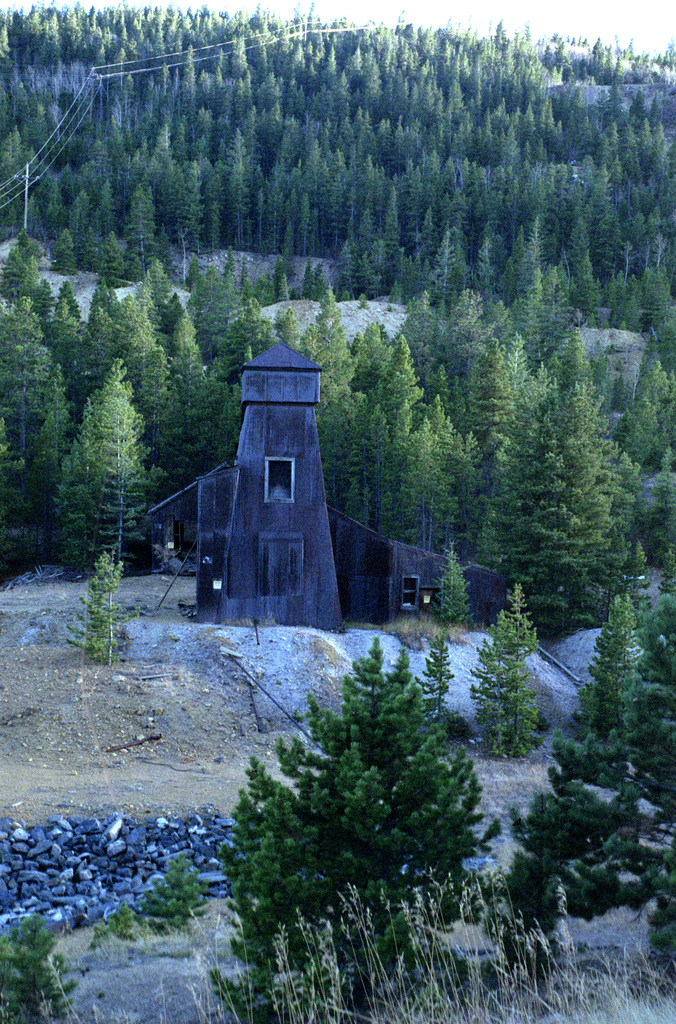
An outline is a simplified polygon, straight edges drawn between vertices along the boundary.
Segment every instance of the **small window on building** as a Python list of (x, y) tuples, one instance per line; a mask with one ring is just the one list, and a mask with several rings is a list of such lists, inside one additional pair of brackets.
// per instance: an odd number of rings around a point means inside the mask
[(401, 606), (410, 608), (417, 606), (419, 577), (415, 576), (403, 577), (402, 584), (402, 591)]
[(295, 464), (293, 459), (285, 459), (265, 458), (265, 502), (294, 502), (295, 471)]

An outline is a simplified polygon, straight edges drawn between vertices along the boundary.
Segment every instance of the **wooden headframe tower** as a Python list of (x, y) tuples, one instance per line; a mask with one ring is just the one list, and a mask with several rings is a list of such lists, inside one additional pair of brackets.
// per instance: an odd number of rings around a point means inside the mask
[(197, 600), (199, 620), (208, 621), (252, 619), (273, 620), (279, 624), (312, 625), (327, 629), (339, 628), (342, 620), (325, 495), (315, 412), (320, 392), (320, 367), (281, 342), (243, 367), (242, 388), (243, 417), (235, 468), (207, 475), (199, 480)]

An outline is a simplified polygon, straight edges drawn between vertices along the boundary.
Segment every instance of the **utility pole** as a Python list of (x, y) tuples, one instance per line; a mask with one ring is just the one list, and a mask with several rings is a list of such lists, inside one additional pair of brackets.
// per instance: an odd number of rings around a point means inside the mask
[(29, 163), (27, 163), (25, 170), (25, 177), (24, 200), (24, 222), (23, 226), (25, 231), (27, 231), (28, 200), (29, 167)]

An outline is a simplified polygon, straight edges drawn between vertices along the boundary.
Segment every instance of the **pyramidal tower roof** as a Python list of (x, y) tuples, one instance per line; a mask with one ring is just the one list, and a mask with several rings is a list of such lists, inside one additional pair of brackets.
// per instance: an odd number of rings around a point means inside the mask
[(309, 359), (283, 342), (279, 342), (271, 348), (244, 364), (243, 370), (279, 370), (322, 371), (320, 367)]

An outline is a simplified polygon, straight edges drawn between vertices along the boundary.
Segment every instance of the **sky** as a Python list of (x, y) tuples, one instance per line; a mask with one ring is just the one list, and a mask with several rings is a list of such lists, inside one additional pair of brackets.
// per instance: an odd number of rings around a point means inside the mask
[[(646, 0), (642, 3), (629, 4), (626, 0), (611, 3), (607, 0), (570, 0), (557, 4), (539, 0), (478, 0), (458, 6), (436, 0), (314, 0), (314, 12), (323, 20), (344, 16), (358, 24), (371, 20), (377, 23), (393, 24), (400, 18), (417, 26), (445, 26), (450, 21), (454, 26), (474, 28), (480, 36), (488, 34), (501, 20), (509, 36), (529, 25), (533, 40), (558, 32), (564, 39), (586, 37), (592, 45), (599, 37), (606, 46), (614, 44), (616, 36), (621, 47), (625, 48), (633, 41), (635, 53), (641, 51), (664, 53), (672, 39), (676, 39), (676, 7), (666, 0)], [(304, 13), (310, 10), (310, 2), (300, 3), (296, 0), (270, 0), (260, 3), (262, 7), (287, 15), (295, 10)], [(225, 7), (230, 14), (237, 8), (254, 11), (259, 0), (244, 0), (236, 5)]]
[[(533, 40), (558, 33), (562, 38), (586, 38), (592, 46), (598, 37), (604, 45), (613, 45), (616, 40), (623, 49), (633, 42), (634, 52), (664, 53), (676, 38), (676, 6), (666, 0), (648, 0), (631, 4), (626, 0), (566, 0), (557, 4), (541, 0), (468, 0), (458, 7), (440, 0), (307, 0), (173, 0), (174, 6), (196, 10), (204, 6), (233, 15), (237, 10), (255, 11), (258, 6), (274, 11), (284, 17), (291, 17), (294, 13), (307, 14), (311, 9), (323, 22), (343, 17), (358, 25), (371, 22), (393, 25), (399, 20), (419, 26), (444, 27), (450, 23), (456, 27), (475, 29), (480, 37), (492, 33), (501, 20), (509, 36), (528, 27)], [(133, 6), (168, 6), (172, 0), (121, 0)], [(120, 0), (80, 0), (86, 9), (92, 5), (98, 8), (117, 4)], [(29, 10), (36, 0), (31, 0), (5, 5)], [(57, 6), (68, 6), (69, 0), (53, 0)]]

